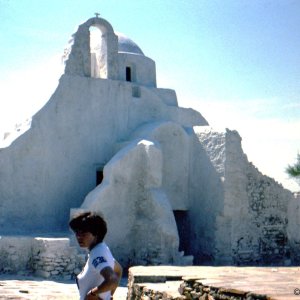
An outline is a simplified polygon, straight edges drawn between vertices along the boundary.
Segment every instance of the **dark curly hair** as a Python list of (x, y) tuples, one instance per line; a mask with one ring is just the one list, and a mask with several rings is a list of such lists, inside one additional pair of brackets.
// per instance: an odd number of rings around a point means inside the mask
[(76, 232), (80, 231), (85, 232), (89, 232), (98, 237), (98, 242), (102, 242), (107, 232), (107, 225), (102, 215), (92, 212), (85, 212), (80, 214), (73, 217), (69, 223), (70, 228), (76, 233)]

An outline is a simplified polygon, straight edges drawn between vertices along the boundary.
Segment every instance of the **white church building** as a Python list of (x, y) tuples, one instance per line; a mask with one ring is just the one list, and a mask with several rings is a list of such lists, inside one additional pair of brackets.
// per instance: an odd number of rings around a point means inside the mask
[(236, 131), (215, 132), (203, 116), (196, 110), (178, 107), (175, 90), (157, 87), (155, 62), (144, 54), (140, 47), (124, 35), (115, 32), (112, 26), (102, 18), (94, 17), (79, 26), (65, 55), (65, 72), (60, 78), (58, 87), (44, 107), (33, 116), (30, 128), (9, 146), (0, 150), (0, 253), (9, 253), (7, 244), (14, 248), (8, 261), (0, 260), (0, 270), (12, 270), (20, 249), (26, 248), (27, 258), (22, 258), (24, 268), (37, 267), (41, 258), (37, 258), (38, 253), (54, 253), (67, 256), (69, 247), (75, 251), (73, 245), (69, 246), (69, 235), (68, 223), (70, 216), (80, 211), (90, 210), (102, 212), (108, 224), (107, 241), (116, 257), (125, 266), (140, 264), (182, 264), (287, 265), (299, 262), (297, 253), (300, 237), (297, 228), (300, 222), (298, 203), (292, 193), (270, 178), (261, 174), (248, 160), (241, 147), (241, 138)]

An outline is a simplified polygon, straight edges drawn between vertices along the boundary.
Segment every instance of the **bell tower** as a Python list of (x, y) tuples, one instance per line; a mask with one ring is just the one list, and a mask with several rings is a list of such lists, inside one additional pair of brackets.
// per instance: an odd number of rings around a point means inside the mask
[[(71, 47), (66, 63), (65, 70), (65, 74), (110, 79), (117, 79), (118, 75), (118, 38), (115, 34), (112, 25), (102, 18), (100, 18), (98, 12), (94, 18), (91, 18), (79, 26), (77, 32), (73, 35)], [(93, 34), (96, 31), (92, 29), (99, 30), (97, 35)]]

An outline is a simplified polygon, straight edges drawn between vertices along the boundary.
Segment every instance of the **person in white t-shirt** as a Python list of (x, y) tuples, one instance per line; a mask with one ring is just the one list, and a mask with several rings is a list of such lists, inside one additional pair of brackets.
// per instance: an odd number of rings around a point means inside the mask
[(110, 300), (112, 297), (118, 285), (122, 275), (122, 268), (118, 262), (114, 258), (110, 250), (103, 240), (107, 232), (107, 226), (105, 221), (101, 215), (91, 212), (86, 212), (72, 218), (72, 219), (69, 223), (70, 227), (74, 232), (80, 247), (89, 249), (89, 254), (88, 259), (82, 272), (78, 275), (76, 280), (80, 296), (80, 300)]

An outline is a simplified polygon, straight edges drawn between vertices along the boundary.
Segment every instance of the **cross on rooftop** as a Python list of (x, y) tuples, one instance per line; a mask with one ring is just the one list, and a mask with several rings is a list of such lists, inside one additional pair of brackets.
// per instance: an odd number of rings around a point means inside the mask
[(96, 18), (98, 18), (100, 15), (100, 13), (95, 13)]

